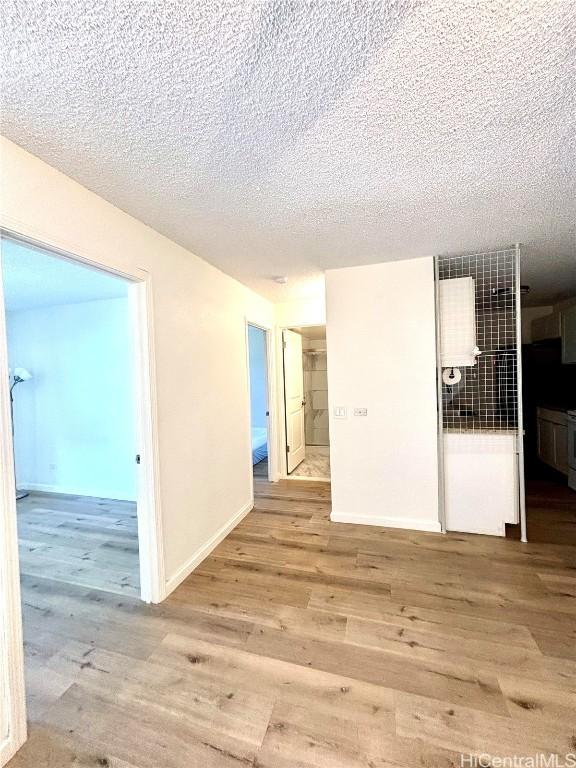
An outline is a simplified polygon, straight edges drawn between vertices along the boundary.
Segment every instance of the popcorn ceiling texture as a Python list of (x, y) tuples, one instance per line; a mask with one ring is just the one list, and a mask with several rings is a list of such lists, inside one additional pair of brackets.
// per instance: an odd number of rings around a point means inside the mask
[[(570, 0), (458, 0), (378, 2), (312, 1), (234, 2), (155, 0), (4, 0), (0, 37), (2, 73), (2, 133), (100, 195), (271, 298), (280, 301), (305, 292), (304, 279), (328, 268), (453, 252), (468, 252), (522, 241), (525, 255), (523, 282), (533, 282), (532, 304), (576, 292), (575, 209), (576, 13)], [(270, 282), (271, 275), (290, 275), (287, 287)]]

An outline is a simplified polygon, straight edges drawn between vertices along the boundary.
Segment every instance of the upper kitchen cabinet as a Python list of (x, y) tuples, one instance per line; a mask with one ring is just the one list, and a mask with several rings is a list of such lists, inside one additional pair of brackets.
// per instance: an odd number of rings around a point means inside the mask
[(532, 340), (535, 342), (561, 337), (561, 316), (559, 311), (555, 310), (550, 314), (537, 318), (532, 321)]
[(443, 368), (474, 366), (476, 362), (476, 353), (475, 288), (473, 277), (461, 277), (463, 278), (443, 279), (439, 281), (440, 332), (441, 338), (441, 364)]
[(576, 363), (576, 305), (568, 308), (562, 312), (562, 361), (564, 364), (571, 363)]

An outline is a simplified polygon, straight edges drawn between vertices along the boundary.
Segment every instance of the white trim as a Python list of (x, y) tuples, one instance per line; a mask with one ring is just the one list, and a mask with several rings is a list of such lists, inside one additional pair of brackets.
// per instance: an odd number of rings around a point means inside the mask
[(446, 533), (445, 475), (444, 437), (443, 416), (442, 372), (441, 355), (441, 330), (440, 293), (439, 261), (437, 255), (433, 258), (434, 278), (434, 295), (436, 358), (436, 373), (437, 427), (438, 485), (438, 516), (442, 533)]
[(368, 515), (340, 513), (332, 511), (330, 515), (331, 522), (348, 523), (393, 528), (441, 533), (441, 525), (439, 521), (420, 518), (401, 518), (382, 516), (372, 516)]
[(254, 506), (253, 500), (250, 500), (228, 521), (215, 533), (207, 543), (203, 544), (167, 582), (166, 586), (168, 595), (178, 587), (218, 545), (239, 523), (245, 516), (251, 512)]
[[(0, 426), (0, 466), (6, 469), (0, 475), (0, 710), (7, 721), (7, 735), (0, 734), (0, 765), (4, 765), (24, 743), (27, 737), (21, 604), (20, 598), (18, 542), (16, 520), (16, 499), (10, 419), (9, 377), (3, 374), (8, 370), (7, 345), (2, 281), (0, 278)], [(0, 277), (2, 261), (0, 251)]]
[(521, 308), (521, 258), (520, 243), (515, 243), (515, 281), (516, 341), (517, 383), (517, 436), (516, 440), (517, 450), (518, 510), (522, 543), (527, 543), (527, 530), (525, 484), (524, 434), (523, 401), (522, 347)]
[(149, 273), (140, 270), (141, 280), (133, 284), (129, 294), (133, 329), (135, 354), (134, 365), (135, 375), (135, 418), (137, 443), (141, 457), (140, 470), (137, 485), (137, 520), (138, 526), (141, 599), (146, 602), (161, 603), (167, 595), (165, 569), (164, 540), (160, 485), (160, 453), (158, 435), (158, 418), (156, 380), (156, 361), (154, 335), (153, 287)]
[[(277, 472), (275, 480), (313, 480), (327, 482), (331, 481), (331, 477), (312, 477), (289, 474), (287, 470), (286, 437), (285, 392), (284, 361), (283, 331), (295, 329), (293, 328), (328, 327), (326, 322), (302, 323), (277, 327), (276, 342), (276, 355), (278, 360), (276, 381), (278, 406), (276, 415), (277, 435)], [(327, 448), (330, 452), (330, 444)]]
[[(61, 258), (121, 277), (130, 282), (129, 295), (131, 313), (131, 327), (134, 340), (135, 402), (135, 416), (138, 447), (136, 451), (141, 457), (137, 479), (137, 506), (141, 599), (146, 602), (160, 603), (167, 595), (165, 577), (162, 522), (159, 485), (159, 457), (153, 316), (153, 294), (151, 277), (147, 271), (138, 267), (120, 270), (102, 262), (98, 255), (80, 255), (82, 248), (62, 242), (56, 243), (31, 227), (12, 222), (9, 227), (5, 225), (0, 228), (0, 235), (20, 241)], [(11, 447), (10, 427), (9, 421), (0, 420), (1, 434)], [(7, 370), (8, 364), (0, 356), (0, 370)], [(0, 313), (4, 313), (3, 302), (0, 306)]]
[(67, 496), (76, 496), (116, 501), (136, 502), (136, 498), (127, 496), (124, 492), (113, 493), (115, 492), (100, 493), (96, 490), (55, 485), (22, 481), (19, 481), (18, 486), (19, 490)]

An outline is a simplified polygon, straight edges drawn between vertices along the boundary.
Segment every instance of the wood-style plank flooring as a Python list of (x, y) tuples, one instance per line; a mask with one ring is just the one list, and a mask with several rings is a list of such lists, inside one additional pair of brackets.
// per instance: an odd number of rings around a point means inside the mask
[(232, 768), (400, 768), (461, 766), (460, 753), (479, 752), (500, 756), (576, 752), (576, 495), (563, 488), (546, 504), (541, 486), (532, 500), (531, 524), (545, 531), (547, 521), (562, 528), (561, 542), (521, 544), (513, 540), (457, 534), (442, 535), (329, 523), (329, 485), (291, 481), (273, 485), (257, 480), (255, 509), (162, 606), (146, 606), (132, 599), (30, 575), (22, 578), (31, 727), (29, 740), (9, 768)]
[(140, 596), (137, 515), (135, 503), (89, 497), (31, 492), (29, 496), (17, 502), (20, 567), (22, 576), (35, 576), (135, 597)]

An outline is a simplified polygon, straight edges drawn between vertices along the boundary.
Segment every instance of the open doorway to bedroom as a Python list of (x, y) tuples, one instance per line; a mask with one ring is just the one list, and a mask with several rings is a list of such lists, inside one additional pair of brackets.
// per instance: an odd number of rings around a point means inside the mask
[(326, 326), (291, 327), (283, 330), (283, 362), (287, 477), (297, 479), (330, 480), (329, 426)]
[(270, 475), (269, 466), (270, 442), (269, 419), (268, 347), (267, 331), (259, 326), (248, 324), (247, 329), (249, 376), (250, 402), (251, 452), (252, 457), (253, 477), (268, 480)]
[(10, 388), (20, 569), (23, 593), (44, 588), (58, 589), (61, 583), (139, 598), (141, 593), (137, 507), (136, 439), (132, 327), (128, 280), (64, 259), (24, 242), (2, 238), (2, 271)]

